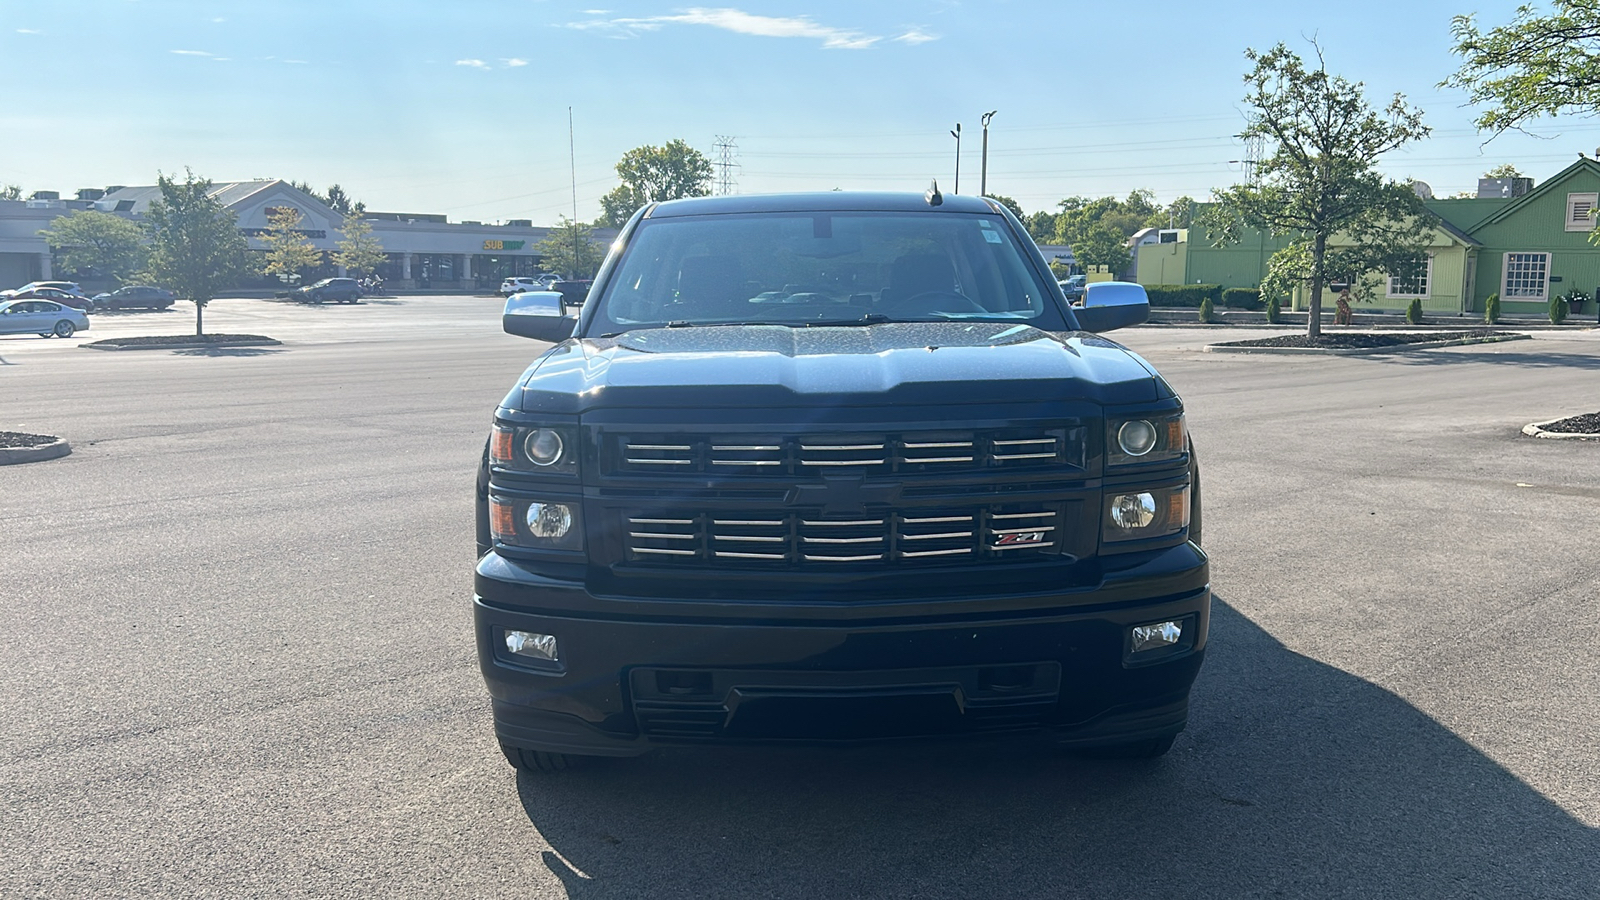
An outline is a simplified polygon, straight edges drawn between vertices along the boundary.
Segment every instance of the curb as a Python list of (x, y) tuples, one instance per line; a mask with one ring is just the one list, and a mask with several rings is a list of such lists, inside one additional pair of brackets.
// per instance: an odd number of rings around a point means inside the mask
[(265, 339), (263, 340), (231, 341), (219, 343), (215, 342), (197, 342), (162, 344), (119, 344), (100, 342), (78, 345), (82, 349), (113, 351), (161, 350), (192, 349), (226, 349), (240, 347), (275, 346), (283, 344), (275, 339)]
[(67, 440), (58, 438), (52, 443), (37, 447), (21, 448), (0, 448), (0, 466), (48, 460), (66, 456), (72, 451)]
[(1502, 336), (1469, 338), (1441, 341), (1418, 342), (1371, 348), (1309, 348), (1207, 345), (1203, 348), (1203, 352), (1234, 353), (1260, 353), (1290, 355), (1315, 355), (1338, 356), (1366, 355), (1401, 351), (1484, 344), (1533, 339), (1529, 334), (1511, 334)]
[(1600, 440), (1600, 433), (1578, 433), (1545, 431), (1542, 426), (1565, 420), (1568, 416), (1529, 424), (1523, 427), (1522, 434), (1537, 438), (1561, 440)]

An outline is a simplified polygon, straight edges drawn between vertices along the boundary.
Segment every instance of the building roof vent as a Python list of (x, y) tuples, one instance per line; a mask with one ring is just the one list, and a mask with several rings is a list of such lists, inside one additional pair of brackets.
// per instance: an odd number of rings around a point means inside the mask
[(60, 200), (59, 192), (55, 191), (39, 190), (32, 193), (29, 198), (31, 200)]
[(505, 222), (507, 227), (513, 227), (532, 228), (532, 219), (510, 219)]

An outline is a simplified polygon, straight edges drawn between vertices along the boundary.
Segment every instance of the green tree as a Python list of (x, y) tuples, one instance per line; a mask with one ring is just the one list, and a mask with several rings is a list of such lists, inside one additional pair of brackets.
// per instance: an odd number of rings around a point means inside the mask
[(1441, 85), (1465, 89), (1472, 104), (1485, 107), (1475, 121), (1479, 129), (1497, 134), (1521, 127), (1538, 118), (1566, 113), (1592, 114), (1600, 112), (1600, 4), (1593, 0), (1554, 0), (1551, 12), (1542, 15), (1529, 4), (1518, 7), (1510, 23), (1481, 31), (1474, 15), (1458, 15), (1452, 20), (1453, 51), (1463, 62)]
[(1019, 221), (1027, 222), (1027, 217), (1020, 205), (1013, 199), (1002, 195), (992, 194), (988, 194), (987, 197), (1000, 203), (1012, 212)]
[(1318, 45), (1316, 68), (1310, 69), (1282, 43), (1266, 52), (1245, 51), (1254, 68), (1246, 76), (1249, 125), (1238, 137), (1264, 140), (1269, 153), (1255, 168), (1256, 182), (1219, 191), (1207, 227), (1219, 245), (1237, 242), (1242, 225), (1290, 237), (1290, 244), (1272, 258), (1268, 276), (1275, 291), (1285, 290), (1288, 282), (1309, 287), (1308, 337), (1320, 337), (1322, 291), (1332, 278), (1350, 278), (1357, 286), (1368, 273), (1400, 270), (1424, 254), (1431, 216), (1409, 184), (1384, 179), (1374, 168), (1382, 155), (1429, 134), (1419, 112), (1397, 93), (1381, 111), (1367, 104), (1362, 85), (1328, 73)]
[(203, 334), (203, 309), (220, 291), (232, 287), (252, 271), (249, 247), (239, 231), (235, 214), (211, 195), (212, 183), (209, 179), (197, 179), (189, 169), (184, 181), (158, 174), (159, 199), (152, 203), (146, 215), (146, 223), (150, 236), (149, 270), (154, 279), (166, 285), (178, 296), (191, 300), (196, 305), (196, 335)]
[(329, 187), (325, 195), (318, 197), (329, 207), (343, 216), (359, 215), (365, 212), (365, 205), (360, 201), (353, 200), (342, 188), (339, 184), (335, 183)]
[(1484, 178), (1494, 179), (1513, 178), (1519, 178), (1528, 177), (1522, 174), (1513, 164), (1506, 163), (1497, 166), (1487, 171), (1483, 175)]
[(1180, 196), (1165, 207), (1157, 210), (1144, 220), (1143, 227), (1170, 228), (1184, 229), (1191, 227), (1197, 210), (1197, 203), (1192, 197)]
[(1074, 260), (1081, 267), (1104, 265), (1114, 276), (1122, 273), (1131, 266), (1132, 259), (1126, 236), (1110, 222), (1098, 221), (1077, 230), (1064, 240), (1072, 249)]
[(1029, 233), (1037, 243), (1046, 244), (1053, 243), (1057, 232), (1057, 215), (1046, 211), (1039, 211), (1028, 216), (1024, 221)]
[(16, 184), (5, 184), (0, 190), (0, 200), (10, 200), (15, 201), (23, 199), (21, 186)]
[(333, 257), (336, 264), (344, 267), (349, 275), (356, 277), (372, 273), (387, 258), (381, 243), (373, 236), (370, 223), (353, 212), (345, 217), (342, 229), (343, 236)]
[(39, 232), (53, 251), (59, 256), (63, 267), (69, 270), (94, 269), (106, 276), (119, 282), (143, 270), (148, 256), (143, 230), (136, 222), (103, 212), (80, 210), (53, 220), (50, 228)]
[(274, 275), (288, 283), (293, 283), (303, 270), (320, 265), (322, 261), (322, 254), (299, 229), (303, 219), (301, 212), (293, 207), (274, 207), (267, 210), (268, 230), (260, 239), (267, 247), (263, 270), (265, 274)]
[(705, 156), (678, 138), (660, 147), (646, 145), (628, 151), (615, 166), (622, 184), (601, 198), (602, 215), (596, 223), (602, 227), (621, 228), (640, 207), (652, 202), (709, 195), (712, 172), (711, 163)]
[(593, 239), (591, 226), (562, 217), (558, 226), (550, 231), (544, 240), (535, 245), (534, 250), (541, 256), (541, 265), (548, 270), (558, 272), (570, 279), (589, 279), (596, 274), (604, 257), (605, 249), (601, 243)]

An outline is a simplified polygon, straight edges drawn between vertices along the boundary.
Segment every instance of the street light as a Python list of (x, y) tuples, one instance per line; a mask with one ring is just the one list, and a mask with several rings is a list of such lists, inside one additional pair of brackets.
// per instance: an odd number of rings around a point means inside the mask
[(988, 136), (988, 128), (990, 121), (997, 111), (993, 110), (983, 114), (981, 118), (982, 126), (982, 159), (980, 183), (980, 196), (987, 196), (986, 183)]
[(955, 128), (949, 133), (954, 137), (956, 141), (955, 174), (955, 183), (953, 193), (959, 194), (960, 145), (961, 141), (961, 124), (957, 122)]

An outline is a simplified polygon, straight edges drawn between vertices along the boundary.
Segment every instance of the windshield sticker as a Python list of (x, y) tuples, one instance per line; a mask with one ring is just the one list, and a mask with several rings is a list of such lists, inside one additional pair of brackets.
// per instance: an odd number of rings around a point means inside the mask
[(987, 230), (982, 231), (983, 236), (988, 243), (999, 244), (1003, 243), (1003, 238), (995, 231), (985, 229)]

